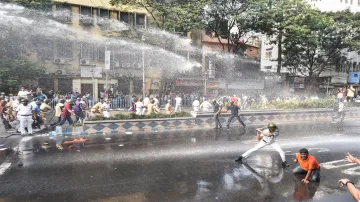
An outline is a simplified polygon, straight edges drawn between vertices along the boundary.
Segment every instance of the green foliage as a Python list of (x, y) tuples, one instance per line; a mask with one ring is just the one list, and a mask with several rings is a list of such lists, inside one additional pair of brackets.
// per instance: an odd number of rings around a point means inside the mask
[[(231, 1), (225, 0), (218, 0), (216, 1), (209, 2), (204, 12), (204, 16), (205, 28), (207, 34), (215, 33), (215, 37), (219, 38), (219, 42), (223, 45), (223, 51), (225, 47), (220, 38), (228, 39), (228, 47), (226, 51), (237, 51), (246, 44), (240, 42), (244, 37), (254, 29), (254, 22), (252, 21), (254, 12), (249, 12), (256, 6), (256, 1), (250, 0), (235, 0)], [(236, 33), (233, 28), (238, 28)], [(229, 32), (232, 30), (232, 33)]]
[(97, 116), (90, 119), (88, 120), (91, 121), (112, 120), (119, 120), (138, 119), (153, 119), (168, 118), (187, 117), (192, 117), (190, 113), (186, 112), (177, 112), (169, 115), (165, 114), (161, 114), (141, 115), (136, 115), (135, 113), (125, 114), (118, 113), (108, 119), (107, 119), (102, 116)]
[(294, 17), (289, 20), (289, 24), (286, 28), (285, 37), (283, 43), (285, 48), (283, 53), (284, 57), (284, 66), (295, 68), (298, 72), (311, 77), (317, 77), (322, 72), (328, 68), (330, 64), (335, 64), (342, 59), (342, 51), (350, 49), (350, 43), (344, 43), (348, 40), (351, 40), (352, 34), (352, 28), (341, 22), (335, 22), (333, 18), (320, 12), (320, 11), (310, 9), (300, 15)]
[(317, 108), (332, 108), (336, 102), (336, 100), (334, 99), (316, 99), (312, 100), (294, 100), (278, 101), (273, 103), (267, 104), (254, 104), (252, 105), (252, 109), (288, 109)]
[(42, 76), (43, 76), (44, 72), (44, 70), (36, 64), (31, 62), (26, 59), (22, 58), (13, 59), (9, 58), (1, 58), (0, 56), (0, 82), (1, 90), (7, 92), (9, 91), (9, 88), (19, 86), (28, 81), (36, 80)]

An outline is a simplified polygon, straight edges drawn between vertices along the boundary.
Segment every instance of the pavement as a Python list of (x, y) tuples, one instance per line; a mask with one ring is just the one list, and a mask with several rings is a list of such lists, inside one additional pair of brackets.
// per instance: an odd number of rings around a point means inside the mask
[[(156, 202), (169, 201), (302, 201), (310, 200), (315, 201), (353, 201), (352, 197), (347, 193), (346, 189), (339, 187), (336, 181), (345, 177), (350, 179), (356, 184), (360, 185), (360, 166), (348, 163), (343, 160), (347, 151), (360, 158), (360, 151), (358, 145), (360, 141), (359, 130), (359, 123), (355, 120), (350, 120), (340, 125), (328, 123), (306, 124), (286, 124), (280, 125), (281, 132), (278, 142), (286, 153), (287, 161), (291, 164), (290, 168), (281, 169), (281, 160), (278, 154), (269, 147), (256, 152), (241, 164), (234, 162), (235, 158), (256, 144), (254, 129), (250, 127), (245, 130), (240, 127), (234, 127), (230, 131), (222, 130), (197, 130), (190, 137), (180, 132), (177, 138), (163, 140), (148, 138), (112, 143), (85, 145), (75, 149), (60, 151), (55, 148), (51, 148), (47, 151), (34, 152), (27, 149), (26, 145), (32, 137), (23, 137), (15, 136), (0, 139), (5, 144), (11, 144), (14, 151), (12, 154), (0, 155), (0, 201), (100, 201), (111, 202), (119, 201), (123, 202), (152, 201)], [(303, 147), (307, 147), (321, 164), (321, 183), (311, 183), (306, 185), (301, 182), (301, 176), (294, 176), (291, 171), (297, 165), (291, 162), (296, 152)], [(23, 162), (23, 166), (18, 166), (19, 162)]]

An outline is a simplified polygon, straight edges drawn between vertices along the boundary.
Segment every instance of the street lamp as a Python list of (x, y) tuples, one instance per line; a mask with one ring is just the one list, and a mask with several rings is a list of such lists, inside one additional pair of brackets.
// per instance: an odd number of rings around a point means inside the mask
[(206, 99), (207, 89), (207, 75), (208, 75), (207, 71), (205, 71), (204, 78), (204, 96)]
[(142, 70), (143, 84), (142, 89), (143, 87), (143, 98), (145, 98), (145, 84), (146, 86), (145, 81), (145, 67), (144, 60), (145, 62), (144, 53), (145, 55), (144, 50), (144, 43), (145, 39), (143, 34), (141, 38), (142, 42)]

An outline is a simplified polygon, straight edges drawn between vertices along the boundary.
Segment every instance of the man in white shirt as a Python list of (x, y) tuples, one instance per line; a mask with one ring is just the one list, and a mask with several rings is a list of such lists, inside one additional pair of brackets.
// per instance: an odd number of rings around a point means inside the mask
[(32, 127), (33, 120), (37, 119), (36, 118), (34, 108), (29, 104), (27, 99), (22, 99), (21, 102), (21, 104), (17, 107), (15, 116), (17, 116), (20, 122), (20, 127), (19, 129), (21, 133), (21, 135), (26, 135), (25, 127), (27, 127), (29, 135), (33, 134)]
[(144, 107), (142, 111), (143, 116), (145, 114), (146, 114), (147, 107), (150, 102), (149, 95), (146, 95), (146, 96), (143, 101), (143, 107)]
[(182, 99), (182, 98), (177, 95), (175, 98), (175, 112), (180, 111), (181, 111)]
[(143, 108), (144, 106), (142, 102), (142, 99), (140, 99), (135, 103), (136, 111), (136, 115), (144, 115), (143, 112)]
[(194, 112), (198, 112), (199, 110), (200, 103), (198, 99), (196, 97), (192, 104)]
[(201, 108), (203, 112), (213, 112), (213, 108), (212, 104), (209, 103), (211, 102), (209, 102), (205, 100), (205, 101), (201, 103), (200, 108)]
[(21, 87), (21, 89), (18, 93), (18, 96), (25, 98), (27, 98), (28, 95), (32, 93), (28, 91), (24, 88), (26, 87)]
[(103, 116), (106, 118), (110, 118), (110, 110), (109, 112), (110, 108), (110, 101), (106, 99), (104, 103), (102, 104), (103, 112)]

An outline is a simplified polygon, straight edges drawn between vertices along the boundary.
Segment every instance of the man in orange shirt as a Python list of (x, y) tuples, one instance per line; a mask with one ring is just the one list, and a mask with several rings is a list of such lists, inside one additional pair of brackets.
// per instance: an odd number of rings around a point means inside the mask
[(308, 184), (310, 180), (311, 181), (318, 182), (320, 181), (320, 166), (314, 156), (310, 155), (309, 156), (309, 151), (305, 148), (303, 148), (298, 151), (300, 152), (296, 154), (296, 159), (294, 159), (295, 164), (297, 161), (300, 165), (293, 170), (293, 174), (306, 174), (305, 178), (301, 181)]

